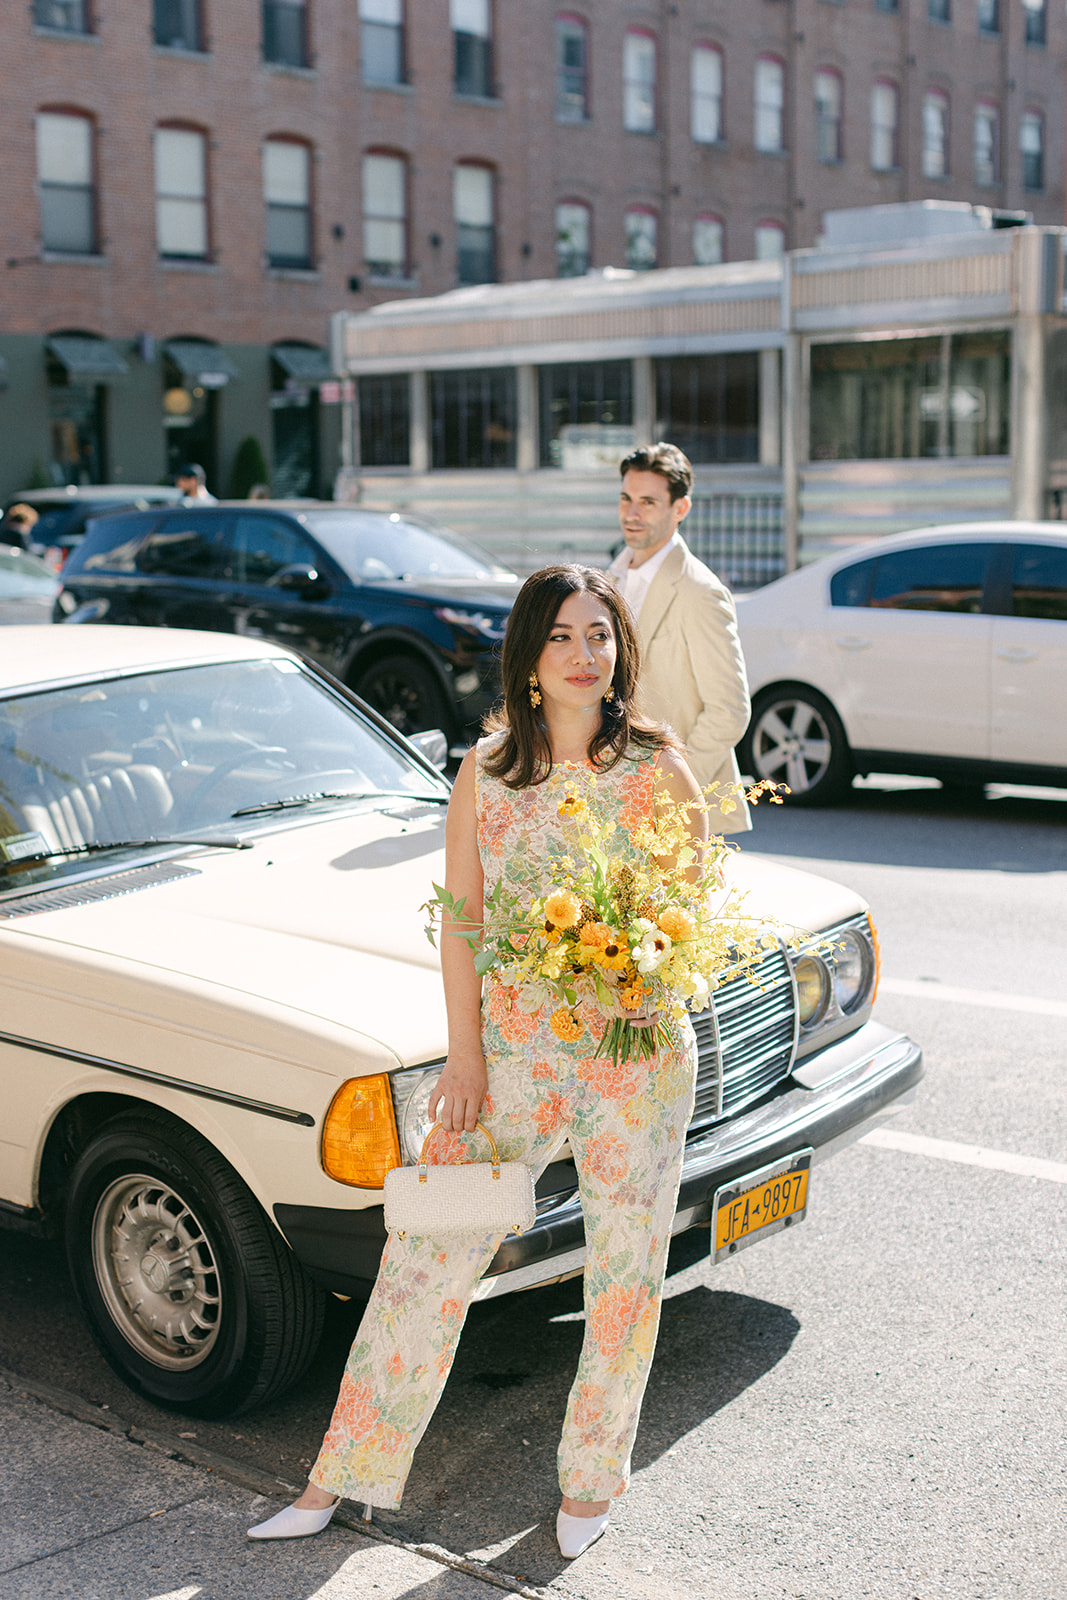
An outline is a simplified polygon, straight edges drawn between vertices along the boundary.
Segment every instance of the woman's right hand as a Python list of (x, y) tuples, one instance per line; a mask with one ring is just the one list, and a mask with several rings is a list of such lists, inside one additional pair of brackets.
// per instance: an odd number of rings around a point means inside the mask
[(450, 1052), (444, 1067), (430, 1098), (429, 1111), (431, 1118), (439, 1121), (443, 1129), (451, 1132), (474, 1131), (488, 1090), (488, 1074), (483, 1054), (479, 1051), (466, 1054)]

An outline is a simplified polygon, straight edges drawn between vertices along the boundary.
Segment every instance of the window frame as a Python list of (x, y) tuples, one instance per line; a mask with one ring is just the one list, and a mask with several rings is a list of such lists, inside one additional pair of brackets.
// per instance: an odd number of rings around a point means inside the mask
[[(974, 106), (972, 149), (975, 182), (979, 187), (988, 188), (998, 187), (1000, 183), (1001, 156), (1000, 147), (1000, 109), (998, 104), (990, 100), (979, 99)], [(990, 163), (987, 176), (983, 176), (980, 167), (979, 140), (979, 128), (983, 121), (990, 127), (989, 149)]]
[[(497, 201), (498, 179), (496, 168), (486, 161), (463, 160), (454, 163), (452, 169), (452, 214), (456, 237), (456, 281), (459, 286), (475, 286), (481, 283), (498, 281), (499, 273), (498, 246), (498, 210)], [(462, 171), (478, 171), (487, 174), (490, 222), (478, 223), (466, 221), (460, 216), (458, 206), (458, 174)], [(465, 277), (462, 270), (465, 251), (463, 229), (479, 229), (488, 235), (489, 276)]]
[[(923, 94), (921, 110), (921, 132), (922, 136), (920, 166), (923, 177), (930, 180), (948, 179), (951, 175), (951, 101), (947, 91), (935, 85), (926, 89)], [(933, 142), (929, 141), (933, 125), (930, 117), (934, 112), (938, 113), (939, 138)]]
[(994, 38), (1001, 34), (1001, 9), (1000, 0), (977, 0), (977, 30), (980, 37)]
[[(359, 0), (357, 15), (359, 30), (360, 83), (369, 88), (394, 87), (408, 84), (406, 0), (395, 0), (395, 7), (401, 19), (396, 23), (364, 15), (364, 6), (368, 4), (368, 0)], [(368, 29), (389, 30), (395, 37), (397, 72), (396, 77), (372, 77), (367, 75), (367, 64), (370, 53), (365, 47)]]
[[(287, 271), (306, 272), (315, 271), (314, 204), (314, 150), (307, 140), (292, 134), (267, 134), (261, 144), (262, 180), (262, 198), (265, 224), (264, 243), (265, 264), (268, 271)], [(304, 152), (306, 164), (306, 199), (303, 206), (269, 198), (267, 176), (267, 149), (278, 146), (297, 148)], [(307, 249), (304, 257), (273, 255), (270, 244), (272, 211), (304, 212)]]
[[(213, 258), (210, 195), (210, 140), (207, 130), (195, 124), (168, 120), (153, 127), (153, 169), (156, 216), (156, 251), (158, 259), (170, 262), (210, 262)], [(199, 196), (162, 193), (159, 186), (157, 137), (162, 133), (182, 133), (196, 136), (200, 140), (203, 189)], [(202, 211), (204, 246), (202, 253), (163, 251), (161, 240), (160, 206), (169, 200), (186, 201), (198, 200)]]
[[(700, 212), (695, 215), (693, 221), (693, 256), (695, 265), (713, 265), (722, 264), (726, 259), (726, 229), (725, 220), (719, 213), (711, 212)], [(696, 239), (696, 228), (703, 223), (712, 224), (717, 227), (719, 239), (719, 254), (716, 262), (703, 262), (697, 260)]]
[[(581, 277), (589, 272), (592, 261), (592, 207), (585, 201), (578, 198), (565, 197), (557, 200), (554, 208), (556, 271), (557, 278)], [(565, 253), (561, 248), (560, 212), (565, 208), (583, 212), (585, 221), (585, 244), (584, 265), (580, 271), (560, 271), (560, 265)]]
[[(495, 30), (494, 0), (484, 0), (487, 30), (483, 35), (455, 27), (457, 4), (462, 4), (462, 0), (449, 0), (449, 20), (453, 49), (453, 68), (452, 79), (453, 93), (460, 98), (483, 100), (496, 98), (495, 73)], [(465, 49), (462, 40), (481, 41), (480, 49), (468, 48), (466, 54), (472, 58), (465, 62)]]
[[(42, 254), (72, 257), (100, 255), (101, 234), (98, 174), (97, 120), (91, 112), (69, 105), (42, 105), (35, 111), (35, 182), (37, 191)], [(40, 120), (45, 117), (65, 119), (83, 126), (87, 135), (88, 179), (86, 183), (66, 184), (42, 177)], [(50, 192), (79, 193), (87, 199), (87, 226), (85, 247), (69, 248), (48, 239), (45, 216), (45, 195)]]
[[(841, 71), (833, 67), (818, 67), (813, 74), (813, 94), (815, 110), (815, 157), (821, 164), (836, 165), (844, 160), (844, 79)], [(826, 117), (822, 109), (825, 102), (820, 99), (819, 91), (820, 81), (833, 83), (836, 88), (836, 115)], [(832, 153), (826, 153), (823, 149), (823, 131), (828, 128), (832, 130)]]
[[(191, 13), (189, 34), (195, 42), (174, 43), (173, 40), (160, 39), (160, 11), (167, 0), (153, 0), (152, 32), (154, 45), (158, 49), (182, 51), (189, 54), (205, 54), (205, 37), (203, 0), (177, 0), (177, 4), (187, 13)], [(173, 5), (176, 0), (169, 0)]]
[[(889, 173), (900, 171), (900, 86), (895, 80), (887, 78), (877, 78), (872, 85), (870, 101), (870, 166), (872, 171)], [(887, 103), (892, 105), (893, 117), (891, 124), (876, 121), (875, 113), (880, 92), (887, 95)], [(876, 144), (880, 136), (888, 136), (888, 162), (876, 161)]]
[(1042, 49), (1047, 48), (1048, 20), (1048, 9), (1047, 0), (1022, 0), (1024, 27), (1024, 43), (1026, 47)]
[[(753, 143), (757, 153), (782, 154), (788, 150), (785, 141), (786, 119), (786, 65), (780, 56), (770, 52), (760, 53), (755, 65), (753, 85)], [(778, 91), (778, 98), (768, 98), (765, 92), (769, 81), (766, 69), (774, 68)], [(764, 142), (764, 118), (773, 117), (776, 130), (775, 143)]]
[[(407, 280), (410, 276), (411, 255), (410, 250), (410, 160), (404, 152), (390, 147), (372, 146), (365, 150), (361, 158), (361, 218), (363, 263), (371, 280), (385, 282)], [(400, 173), (402, 210), (400, 217), (370, 212), (367, 205), (367, 161), (377, 159), (399, 163)], [(373, 261), (367, 250), (367, 222), (400, 223), (402, 238), (402, 259), (397, 270), (383, 272), (375, 269), (381, 264)]]
[[(93, 0), (33, 0), (32, 13), (33, 26), (54, 33), (58, 33), (73, 37), (93, 37), (96, 32)], [(67, 25), (61, 22), (43, 20), (39, 13), (45, 6), (57, 4), (80, 8), (81, 16), (81, 26)]]
[[(690, 136), (697, 144), (716, 145), (723, 143), (725, 138), (725, 60), (723, 48), (714, 42), (700, 41), (692, 46), (690, 52)], [(699, 88), (696, 81), (698, 60), (705, 59), (717, 59), (718, 75), (717, 91), (711, 93)], [(714, 137), (709, 137), (698, 130), (698, 107), (710, 103), (714, 108), (713, 117), (715, 128)]]
[[(649, 29), (635, 26), (626, 28), (623, 38), (622, 73), (623, 103), (623, 131), (649, 135), (658, 131), (659, 125), (658, 81), (659, 77), (659, 53), (657, 36)], [(633, 69), (637, 58), (632, 53), (633, 47), (639, 43), (648, 48), (645, 59), (651, 62), (651, 75), (647, 78), (635, 73)], [(648, 99), (647, 121), (638, 113), (646, 95)]]
[[(642, 203), (634, 203), (626, 207), (623, 218), (624, 223), (625, 259), (628, 270), (639, 271), (655, 270), (660, 266), (659, 249), (659, 213), (653, 205)], [(633, 241), (639, 236), (640, 230), (631, 232), (630, 220), (638, 218), (648, 218), (651, 223), (651, 231), (644, 236), (652, 239), (653, 259), (645, 264), (638, 263), (632, 248)]]
[[(261, 0), (262, 58), (265, 65), (293, 70), (308, 70), (311, 65), (311, 24), (309, 0)], [(300, 13), (300, 24), (299, 59), (294, 60), (282, 54), (268, 54), (268, 48), (270, 44), (274, 17), (296, 12)]]
[[(786, 244), (786, 226), (777, 218), (762, 218), (754, 225), (754, 260), (775, 260), (784, 258)], [(760, 236), (766, 238), (775, 237), (781, 246), (776, 252), (768, 253), (760, 249)]]
[[(1031, 106), (1022, 111), (1019, 126), (1019, 148), (1022, 166), (1022, 182), (1025, 193), (1044, 193), (1046, 178), (1046, 160), (1045, 115), (1040, 109)], [(1028, 151), (1024, 140), (1027, 127), (1036, 128), (1038, 135), (1038, 147), (1036, 151)], [(1028, 174), (1035, 160), (1037, 164), (1036, 182)]]
[[(563, 125), (583, 125), (591, 120), (590, 69), (590, 31), (588, 22), (576, 13), (559, 12), (554, 19), (555, 63), (555, 121)], [(577, 69), (568, 67), (563, 59), (563, 45), (567, 38), (580, 38), (582, 43), (582, 65)], [(580, 83), (580, 93), (571, 94), (565, 87), (564, 78), (567, 73), (573, 74), (576, 82)], [(568, 100), (573, 101), (575, 109), (580, 101), (580, 112), (568, 115)]]

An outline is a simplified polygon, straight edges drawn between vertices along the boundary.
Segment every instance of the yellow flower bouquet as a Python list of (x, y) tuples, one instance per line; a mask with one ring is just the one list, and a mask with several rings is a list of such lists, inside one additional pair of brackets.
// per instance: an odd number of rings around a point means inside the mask
[[(729, 846), (716, 834), (704, 845), (701, 864), (689, 830), (689, 809), (732, 810), (732, 797), (711, 787), (699, 801), (677, 804), (658, 785), (653, 817), (630, 825), (598, 807), (596, 774), (567, 763), (546, 781), (558, 794), (557, 808), (565, 844), (550, 853), (544, 886), (527, 892), (499, 880), (485, 898), (482, 925), (449, 929), (472, 945), (478, 975), (493, 973), (516, 990), (529, 1009), (555, 1003), (549, 1026), (562, 1041), (578, 1041), (587, 1029), (579, 1008), (591, 1002), (604, 1024), (594, 1054), (609, 1054), (615, 1062), (644, 1058), (675, 1041), (677, 1024), (687, 1011), (703, 1011), (719, 982), (751, 967), (778, 938), (744, 913), (741, 897), (726, 886), (722, 866)], [(435, 883), (427, 934), (432, 944), (438, 918), (464, 924), (464, 904)], [(745, 792), (752, 803), (765, 793), (777, 802), (774, 785), (764, 781)], [(612, 840), (622, 828), (630, 839), (630, 850), (620, 850)]]

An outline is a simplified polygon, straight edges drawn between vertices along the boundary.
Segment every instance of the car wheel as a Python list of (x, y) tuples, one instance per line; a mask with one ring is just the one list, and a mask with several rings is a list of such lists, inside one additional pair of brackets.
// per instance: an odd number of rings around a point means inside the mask
[(814, 690), (784, 688), (761, 695), (755, 699), (750, 723), (741, 745), (741, 768), (754, 777), (788, 785), (787, 803), (798, 805), (821, 805), (838, 798), (849, 788), (855, 770), (841, 721), (828, 701)]
[(432, 669), (411, 654), (394, 654), (379, 659), (357, 676), (353, 684), (354, 691), (382, 714), (404, 736), (436, 728), (449, 732), (453, 720)]
[(73, 1173), (66, 1214), (66, 1250), (74, 1286), (99, 1348), (113, 1369), (136, 1391), (174, 1410), (204, 1417), (232, 1416), (256, 1406), (291, 1384), (312, 1360), (321, 1334), (325, 1297), (305, 1273), (241, 1179), (209, 1144), (174, 1119), (149, 1111), (121, 1115), (98, 1131), (81, 1155)]

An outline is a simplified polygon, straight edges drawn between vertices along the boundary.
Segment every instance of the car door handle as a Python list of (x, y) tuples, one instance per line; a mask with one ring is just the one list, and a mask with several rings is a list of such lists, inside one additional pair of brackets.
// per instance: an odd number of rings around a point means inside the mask
[(871, 640), (865, 637), (853, 635), (835, 637), (834, 643), (844, 650), (857, 651), (871, 647)]
[(1022, 663), (1037, 659), (1039, 651), (1022, 647), (1001, 647), (996, 650), (996, 655), (1003, 660), (1015, 663)]

